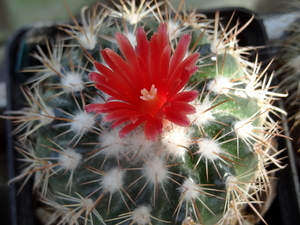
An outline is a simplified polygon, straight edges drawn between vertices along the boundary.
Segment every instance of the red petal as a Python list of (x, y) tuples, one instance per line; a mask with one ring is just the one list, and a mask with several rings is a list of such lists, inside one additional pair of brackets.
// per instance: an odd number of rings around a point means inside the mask
[(89, 73), (89, 79), (96, 83), (98, 83), (102, 84), (107, 82), (105, 77), (102, 75), (96, 72), (93, 72)]
[[(151, 71), (151, 76), (158, 77), (163, 80), (165, 76), (166, 78), (168, 74), (160, 74), (160, 69), (162, 53), (170, 49), (169, 42), (169, 37), (167, 33), (167, 27), (166, 23), (162, 23), (164, 24), (160, 24), (160, 25), (157, 32), (152, 35), (150, 42), (150, 66), (149, 70)], [(167, 65), (163, 65), (169, 67), (168, 63)], [(154, 78), (154, 81), (158, 80)], [(167, 50), (164, 49), (168, 48), (167, 49)]]
[(124, 109), (118, 109), (120, 110), (116, 110), (111, 112), (105, 116), (103, 120), (106, 121), (110, 121), (117, 120), (121, 119), (128, 118), (129, 121), (131, 117), (140, 115), (141, 113), (136, 111)]
[(174, 79), (169, 83), (168, 90), (168, 97), (171, 98), (179, 92), (186, 84), (193, 73), (197, 71), (196, 65), (195, 67), (187, 69), (188, 68), (182, 68), (181, 72), (180, 70), (176, 71), (180, 76), (177, 75), (171, 79)]
[(115, 35), (116, 40), (119, 47), (124, 57), (125, 58), (129, 65), (134, 66), (132, 67), (138, 66), (139, 62), (138, 64), (137, 56), (136, 52), (131, 44), (131, 43), (125, 35), (121, 33), (117, 32)]
[[(112, 77), (116, 76), (112, 70), (106, 66), (98, 62), (94, 62), (94, 65), (97, 70), (104, 76)], [(92, 79), (91, 74), (93, 74), (93, 76), (95, 72), (91, 72), (89, 75)], [(97, 73), (95, 74), (96, 76), (97, 74)], [(95, 82), (97, 82), (96, 80)]]
[(124, 89), (129, 88), (129, 90), (132, 89), (134, 90), (136, 88), (136, 84), (134, 82), (135, 80), (131, 78), (133, 78), (135, 74), (130, 64), (129, 64), (120, 56), (116, 53), (110, 49), (105, 49), (101, 51), (101, 53), (105, 61), (108, 65), (115, 73), (113, 73), (114, 77), (105, 75), (109, 78), (113, 78), (112, 81), (115, 82), (119, 83), (123, 83)]
[(163, 125), (161, 120), (153, 119), (149, 120), (147, 120), (144, 130), (146, 138), (149, 140), (156, 141), (158, 136), (162, 131)]
[(137, 28), (136, 35), (137, 44), (136, 49), (138, 56), (142, 59), (142, 63), (143, 62), (149, 66), (149, 42), (147, 38), (146, 33), (142, 27), (138, 27), (140, 28)]
[(119, 135), (122, 138), (137, 127), (143, 122), (145, 121), (142, 119), (140, 120), (139, 120), (135, 123), (131, 123), (125, 126), (120, 130)]
[(101, 105), (103, 105), (101, 109), (104, 112), (102, 113), (107, 113), (122, 109), (126, 109), (134, 111), (135, 110), (136, 112), (136, 109), (131, 105), (121, 102), (108, 102), (104, 104)]
[(142, 27), (138, 27), (136, 33), (136, 38), (137, 42), (136, 51), (138, 58), (138, 63), (140, 71), (139, 70), (138, 75), (136, 78), (138, 83), (142, 86), (141, 90), (144, 88), (148, 88), (144, 85), (151, 82), (151, 76), (149, 68), (150, 68), (150, 62), (149, 60), (150, 56), (149, 51), (150, 53), (149, 42), (146, 33)]
[(123, 119), (122, 119), (114, 121), (111, 125), (111, 128), (115, 128), (129, 121), (128, 120), (127, 118)]
[[(183, 71), (188, 70), (185, 68), (194, 68), (195, 64), (198, 59), (200, 55), (199, 53), (195, 53), (188, 56), (188, 57), (177, 66), (177, 65), (174, 67), (170, 67), (171, 73), (169, 79), (170, 81), (178, 79), (182, 79), (182, 77)], [(193, 73), (187, 73), (189, 78)], [(194, 72), (196, 71), (191, 71)]]
[[(114, 78), (116, 77), (115, 73), (106, 67), (100, 64), (95, 64), (95, 65), (100, 73), (95, 72), (91, 72), (89, 73), (89, 77), (92, 81), (96, 82), (95, 87), (100, 90), (117, 99), (127, 102), (135, 102), (135, 98), (134, 98), (130, 95), (124, 95), (128, 90), (128, 86), (124, 85), (125, 82), (120, 80), (119, 78)], [(105, 76), (99, 73), (107, 74)]]
[[(166, 22), (164, 23), (159, 24), (158, 31), (157, 31), (159, 43), (157, 43), (161, 45), (161, 49), (162, 49), (166, 46), (169, 45), (169, 38), (167, 26), (167, 23)], [(151, 39), (152, 41), (152, 38)]]
[(190, 125), (190, 121), (189, 120), (185, 114), (178, 113), (173, 111), (167, 111), (166, 114), (166, 119), (180, 126), (182, 126), (186, 127)]
[(164, 93), (167, 93), (168, 91), (166, 88), (167, 85), (165, 84), (168, 80), (169, 70), (169, 65), (171, 53), (171, 49), (170, 46), (166, 46), (160, 56), (159, 65), (160, 66), (156, 66), (157, 68), (157, 72), (154, 74), (152, 74), (153, 79), (153, 83), (156, 84), (156, 88)]
[(167, 114), (167, 111), (175, 111), (176, 113), (183, 114), (191, 114), (196, 113), (196, 111), (195, 107), (185, 102), (173, 101), (172, 101), (170, 106), (168, 108), (167, 107), (165, 111)]
[(174, 53), (171, 58), (170, 63), (170, 68), (175, 68), (181, 63), (184, 58), (184, 57), (188, 50), (191, 39), (191, 36), (187, 34), (184, 34), (180, 39)]
[(87, 113), (91, 112), (100, 113), (98, 112), (102, 110), (101, 109), (103, 106), (103, 104), (88, 104), (90, 105), (86, 105), (85, 108), (86, 112), (89, 112)]
[(163, 51), (163, 49), (160, 49), (159, 41), (157, 32), (151, 37), (150, 46), (150, 65), (149, 69), (151, 72), (151, 76), (156, 76), (159, 71), (159, 67), (161, 54)]
[(110, 95), (115, 99), (117, 99), (126, 102), (131, 103), (131, 104), (135, 102), (134, 99), (130, 98), (132, 96), (125, 96), (121, 93), (118, 92), (119, 89), (115, 89), (116, 86), (117, 88), (117, 85), (113, 86), (109, 86), (105, 80), (102, 84), (100, 83), (96, 83), (95, 86), (98, 89), (109, 95)]
[(179, 101), (186, 102), (190, 102), (197, 98), (199, 96), (199, 92), (195, 90), (191, 90), (193, 91), (180, 92), (175, 95), (172, 99), (172, 101)]

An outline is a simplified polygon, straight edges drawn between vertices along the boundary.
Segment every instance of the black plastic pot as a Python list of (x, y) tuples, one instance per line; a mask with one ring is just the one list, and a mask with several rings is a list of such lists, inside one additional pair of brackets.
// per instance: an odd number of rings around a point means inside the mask
[[(7, 105), (6, 110), (16, 110), (23, 107), (24, 99), (20, 87), (21, 84), (25, 82), (29, 75), (19, 71), (26, 66), (32, 65), (36, 65), (36, 62), (31, 55), (37, 44), (45, 45), (45, 40), (50, 39), (55, 36), (60, 32), (53, 24), (49, 26), (37, 27), (25, 27), (16, 32), (10, 39), (7, 45), (5, 57), (5, 62), (4, 75), (7, 87)], [(10, 225), (32, 225), (39, 224), (35, 215), (35, 210), (38, 203), (37, 199), (32, 190), (33, 182), (32, 184), (32, 179), (23, 187), (22, 192), (18, 193), (22, 182), (12, 183), (9, 185), (10, 213)], [(11, 134), (14, 127), (8, 119), (6, 122), (6, 131), (8, 167), (8, 174), (9, 180), (20, 174), (22, 162), (21, 164), (17, 159), (23, 157), (14, 150), (14, 146), (17, 141)]]
[[(29, 28), (23, 28), (13, 35), (8, 43), (5, 56), (5, 66), (6, 66), (4, 75), (6, 76), (7, 94), (7, 110), (12, 110), (17, 108), (15, 107), (21, 107), (21, 103), (19, 99), (21, 95), (19, 88), (20, 83), (17, 68), (17, 59), (20, 51), (21, 41)], [(32, 196), (31, 184), (30, 181), (18, 195), (17, 192), (19, 184), (15, 183), (10, 184), (9, 198), (10, 200), (10, 216), (12, 225), (34, 224), (33, 207), (34, 198)], [(8, 119), (6, 122), (7, 147), (8, 163), (8, 176), (10, 180), (17, 175), (19, 171), (18, 164), (16, 160), (19, 156), (14, 150), (13, 145), (14, 140), (10, 135), (13, 129), (12, 125)]]
[[(286, 157), (282, 162), (283, 165), (286, 165), (286, 168), (277, 172), (276, 176), (278, 179), (278, 184), (276, 188), (277, 195), (266, 217), (270, 222), (270, 224), (280, 224), (284, 225), (299, 224), (300, 218), (300, 192), (299, 167), (296, 162), (296, 151), (291, 139), (281, 139), (279, 142), (279, 149), (287, 148), (283, 156), (281, 157)], [(284, 135), (290, 137), (288, 122), (286, 116), (282, 115), (282, 125), (284, 129)], [(283, 109), (285, 108), (284, 101), (279, 101), (279, 107)]]
[[(239, 40), (239, 46), (265, 46), (267, 43), (267, 36), (262, 20), (258, 19), (255, 17), (250, 24), (239, 34), (237, 39)], [(219, 10), (221, 22), (226, 26), (231, 19), (231, 25), (233, 26), (237, 24), (241, 27), (247, 23), (251, 19), (253, 15), (255, 16), (255, 14), (249, 10), (244, 8), (231, 8), (227, 8), (215, 9), (211, 9), (207, 11), (202, 11), (207, 17), (211, 19), (215, 18), (215, 12)]]
[[(22, 107), (22, 95), (19, 87), (26, 79), (26, 74), (19, 72), (22, 67), (36, 64), (37, 63), (30, 55), (37, 44), (43, 45), (46, 39), (50, 39), (60, 32), (54, 25), (40, 27), (29, 27), (21, 29), (12, 37), (7, 46), (5, 67), (5, 73), (8, 93), (7, 94), (8, 101), (7, 110), (15, 110)], [(277, 174), (278, 177), (277, 196), (269, 211), (265, 216), (268, 223), (273, 224), (287, 225), (296, 224), (300, 221), (299, 212), (300, 201), (299, 200), (300, 192), (297, 181), (297, 170), (293, 162), (293, 155), (286, 160), (290, 160), (288, 166)], [(10, 186), (10, 201), (11, 225), (31, 225), (38, 224), (34, 211), (38, 203), (32, 191), (32, 183), (29, 182), (18, 195), (16, 191), (20, 188), (20, 183), (12, 183)], [(267, 43), (267, 36), (261, 20), (254, 19), (245, 30), (238, 35), (239, 43), (240, 46), (265, 46)], [(20, 157), (14, 150), (14, 140), (10, 135), (13, 129), (12, 124), (8, 120), (6, 125), (7, 143), (7, 152), (9, 165), (8, 169), (9, 173), (9, 178), (11, 179), (18, 175), (20, 171), (20, 164), (16, 159)], [(235, 25), (237, 20), (242, 25), (249, 21), (253, 14), (248, 10), (241, 8), (232, 9), (232, 8), (218, 9), (225, 25), (230, 19), (234, 11), (235, 12), (232, 25)], [(288, 147), (288, 150), (284, 154), (292, 154), (293, 150), (288, 140), (280, 140), (280, 148)], [(260, 53), (260, 61), (266, 62), (270, 59), (267, 50), (262, 50)], [(215, 18), (215, 10), (203, 11), (209, 18)], [(252, 58), (253, 60), (257, 52), (253, 52)], [(284, 126), (288, 125), (284, 121)], [(288, 131), (288, 126), (284, 128)]]

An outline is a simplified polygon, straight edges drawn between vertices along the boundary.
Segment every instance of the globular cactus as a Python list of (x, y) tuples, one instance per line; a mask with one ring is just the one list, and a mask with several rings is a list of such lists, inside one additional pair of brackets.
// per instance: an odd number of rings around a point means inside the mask
[(246, 57), (251, 47), (238, 47), (237, 35), (246, 27), (232, 21), (227, 25), (221, 24), (218, 12), (214, 20), (194, 10), (186, 11), (182, 4), (177, 11), (170, 3), (142, 2), (137, 7), (134, 0), (115, 3), (114, 8), (100, 4), (91, 10), (83, 8), (81, 22), (58, 26), (65, 34), (50, 40), (45, 40), (45, 45), (37, 46), (31, 54), (39, 63), (23, 68), (28, 78), (22, 89), (29, 105), (18, 111), (8, 111), (6, 117), (18, 124), (14, 132), (20, 138), (16, 148), (24, 157), (25, 166), (21, 174), (12, 180), (26, 183), (30, 177), (34, 177), (34, 191), (45, 206), (42, 210), (47, 216), (44, 224), (228, 224), (243, 223), (247, 206), (263, 221), (259, 212), (263, 206), (260, 196), (269, 192), (269, 173), (265, 168), (271, 164), (281, 167), (276, 157), (278, 153), (274, 139), (280, 132), (277, 123), (269, 113), (281, 111), (270, 103), (282, 95), (272, 92), (270, 84), (272, 77), (267, 75), (265, 70), (260, 71), (260, 62), (249, 62)]
[(300, 28), (298, 23), (299, 19), (297, 17), (297, 20), (289, 25), (286, 29), (282, 38), (276, 43), (281, 47), (278, 47), (278, 56), (276, 59), (276, 64), (278, 68), (275, 73), (276, 77), (280, 83), (278, 90), (281, 92), (287, 92), (288, 96), (286, 100), (283, 105), (288, 113), (287, 119), (288, 117), (287, 123), (290, 127), (289, 132), (294, 141), (292, 146), (299, 151), (299, 125), (300, 121), (299, 104), (299, 98), (300, 86), (299, 82), (300, 74), (300, 69), (299, 65), (300, 59), (299, 53), (300, 49), (299, 42), (300, 34), (299, 30)]

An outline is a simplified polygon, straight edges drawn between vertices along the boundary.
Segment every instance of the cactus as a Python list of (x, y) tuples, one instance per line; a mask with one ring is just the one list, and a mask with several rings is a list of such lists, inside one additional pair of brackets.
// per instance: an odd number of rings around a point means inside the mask
[[(275, 74), (280, 84), (278, 88), (280, 92), (288, 92), (288, 97), (283, 105), (288, 113), (288, 124), (291, 129), (289, 130), (291, 137), (296, 141), (292, 142), (294, 149), (299, 151), (299, 125), (300, 121), (299, 104), (299, 83), (298, 81), (300, 76), (299, 59), (300, 61), (299, 52), (299, 28), (298, 19), (286, 28), (284, 35), (277, 43), (280, 47), (278, 50), (278, 55), (281, 55), (277, 59), (276, 63), (278, 67)], [(297, 3), (294, 5), (297, 6)]]
[(265, 222), (260, 213), (264, 203), (259, 197), (270, 191), (269, 173), (265, 168), (271, 164), (283, 168), (276, 157), (280, 152), (275, 148), (274, 140), (281, 132), (272, 115), (283, 112), (271, 103), (282, 95), (271, 91), (271, 78), (258, 61), (250, 62), (246, 57), (251, 47), (239, 47), (237, 36), (247, 25), (241, 27), (231, 21), (225, 26), (220, 21), (218, 11), (214, 19), (210, 19), (194, 10), (187, 11), (182, 3), (176, 11), (170, 3), (142, 2), (137, 6), (133, 0), (114, 3), (114, 7), (99, 4), (90, 10), (82, 8), (80, 24), (74, 19), (73, 24), (59, 25), (64, 34), (51, 39), (36, 47), (31, 53), (37, 64), (24, 63), (23, 73), (29, 77), (22, 87), (28, 106), (17, 111), (7, 111), (5, 117), (18, 124), (13, 133), (18, 136), (17, 151), (24, 156), (25, 166), (20, 175), (11, 180), (25, 183), (34, 176), (34, 190), (44, 207), (40, 209), (47, 215), (45, 224), (208, 224), (244, 224), (246, 207), (254, 211), (258, 218)]

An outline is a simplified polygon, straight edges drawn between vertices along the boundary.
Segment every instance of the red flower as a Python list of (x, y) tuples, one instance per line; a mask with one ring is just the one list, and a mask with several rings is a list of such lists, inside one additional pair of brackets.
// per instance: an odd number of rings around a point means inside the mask
[(104, 113), (108, 113), (103, 120), (108, 121), (113, 121), (112, 128), (122, 125), (125, 125), (120, 131), (121, 138), (133, 130), (144, 122), (144, 132), (147, 139), (155, 141), (160, 133), (162, 133), (164, 119), (181, 126), (189, 126), (190, 122), (186, 115), (195, 113), (195, 108), (188, 103), (198, 96), (198, 91), (182, 91), (189, 79), (198, 69), (195, 64), (199, 57), (198, 53), (191, 54), (186, 58), (184, 58), (189, 46), (191, 37), (187, 34), (182, 36), (173, 55), (171, 55), (171, 48), (169, 44), (169, 38), (166, 23), (159, 25), (158, 31), (153, 34), (149, 42), (143, 28), (138, 28), (136, 32), (137, 45), (135, 50), (127, 37), (119, 32), (115, 35), (118, 45), (123, 55), (124, 59), (110, 49), (104, 49), (101, 53), (109, 68), (95, 61), (94, 64), (98, 72), (91, 72), (89, 75), (90, 79), (95, 82), (95, 87), (101, 90), (111, 96), (105, 104), (90, 104), (85, 107), (87, 112)]

